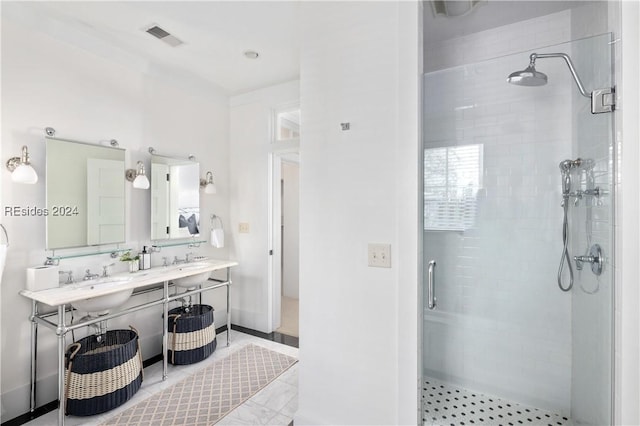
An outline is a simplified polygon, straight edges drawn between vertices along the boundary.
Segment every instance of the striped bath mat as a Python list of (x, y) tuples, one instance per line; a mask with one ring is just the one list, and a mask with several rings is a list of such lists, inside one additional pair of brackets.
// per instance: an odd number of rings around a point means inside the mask
[(211, 365), (128, 409), (106, 421), (103, 425), (210, 425), (214, 424), (268, 384), (298, 361), (294, 358), (253, 344), (249, 344), (223, 359), (217, 360)]

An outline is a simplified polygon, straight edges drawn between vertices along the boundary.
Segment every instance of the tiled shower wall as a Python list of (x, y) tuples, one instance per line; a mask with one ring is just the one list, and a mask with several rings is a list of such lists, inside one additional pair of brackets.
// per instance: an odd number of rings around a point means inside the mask
[[(511, 72), (527, 65), (527, 54), (428, 74), (425, 79), (426, 104), (425, 147), (474, 144), (483, 144), (482, 182), (475, 227), (465, 231), (425, 231), (425, 259), (436, 260), (436, 282), (437, 310), (426, 312), (424, 361), (427, 374), (477, 390), (568, 414), (571, 380), (571, 297), (557, 289), (555, 276), (562, 247), (560, 238), (561, 214), (558, 162), (571, 156), (571, 87), (567, 78), (558, 78), (545, 87), (532, 89), (507, 85), (505, 78)], [(565, 77), (559, 64), (550, 64), (549, 72)]]
[[(602, 194), (599, 198), (587, 197), (581, 200), (572, 212), (572, 255), (582, 255), (587, 253), (591, 245), (599, 243), (606, 259), (603, 272), (600, 276), (593, 275), (589, 264), (581, 271), (576, 271), (576, 285), (572, 293), (572, 337), (573, 341), (572, 372), (572, 417), (576, 423), (598, 425), (610, 423), (612, 364), (613, 256), (612, 190), (613, 174), (613, 134), (611, 114), (591, 114), (589, 101), (574, 91), (573, 133), (574, 156), (593, 161), (593, 173), (582, 173), (580, 185), (584, 189), (599, 188)], [(612, 60), (611, 37), (607, 33), (594, 40), (580, 40), (573, 43), (575, 63), (588, 90), (612, 87)]]
[[(589, 374), (595, 365), (605, 370), (610, 365), (606, 350), (591, 350), (600, 341), (605, 349), (610, 305), (601, 299), (608, 297), (609, 274), (599, 280), (604, 289), (596, 298), (581, 290), (563, 294), (557, 287), (556, 274), (562, 249), (561, 234), (562, 215), (558, 162), (568, 158), (587, 156), (598, 160), (598, 182), (606, 181), (610, 168), (606, 163), (608, 146), (598, 148), (583, 142), (592, 130), (572, 133), (581, 120), (593, 118), (588, 111), (572, 111), (572, 102), (583, 102), (562, 60), (539, 61), (538, 69), (550, 75), (548, 86), (534, 88), (510, 86), (505, 81), (507, 75), (528, 65), (528, 53), (560, 51), (573, 55), (571, 44), (544, 48), (588, 35), (593, 28), (580, 22), (598, 14), (601, 5), (595, 4), (577, 11), (567, 11), (431, 45), (425, 45), (425, 147), (477, 144), (484, 145), (484, 162), (476, 228), (462, 232), (425, 231), (425, 260), (436, 259), (437, 310), (425, 312), (423, 361), (426, 374), (471, 388), (594, 422), (601, 413), (607, 413), (607, 374)], [(601, 205), (592, 207), (594, 232), (606, 247), (610, 242), (609, 202), (603, 198)], [(586, 207), (584, 202), (573, 212), (572, 221), (584, 225)], [(583, 271), (575, 275), (585, 286), (593, 285)], [(585, 242), (577, 237), (574, 243), (581, 250)], [(592, 57), (582, 50), (574, 54)], [(571, 234), (579, 235), (575, 225)], [(583, 79), (591, 83), (592, 75)]]

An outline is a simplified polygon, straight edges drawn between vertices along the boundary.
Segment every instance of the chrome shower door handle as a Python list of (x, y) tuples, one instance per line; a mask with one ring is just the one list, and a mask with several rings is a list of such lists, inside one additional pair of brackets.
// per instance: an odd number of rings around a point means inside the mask
[(434, 292), (434, 269), (436, 265), (435, 260), (431, 260), (428, 265), (428, 276), (427, 299), (428, 308), (431, 310), (435, 309), (436, 305), (436, 300)]

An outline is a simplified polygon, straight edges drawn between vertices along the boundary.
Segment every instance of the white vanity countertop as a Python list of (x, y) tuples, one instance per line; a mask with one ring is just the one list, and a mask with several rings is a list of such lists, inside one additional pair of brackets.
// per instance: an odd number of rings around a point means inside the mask
[(212, 259), (161, 267), (156, 267), (132, 273), (127, 272), (115, 274), (106, 278), (99, 278), (94, 280), (82, 281), (71, 284), (64, 284), (59, 287), (37, 291), (23, 290), (19, 292), (24, 297), (53, 306), (57, 306), (91, 298), (110, 294), (125, 290), (133, 289), (209, 271), (215, 271), (238, 265), (236, 261)]

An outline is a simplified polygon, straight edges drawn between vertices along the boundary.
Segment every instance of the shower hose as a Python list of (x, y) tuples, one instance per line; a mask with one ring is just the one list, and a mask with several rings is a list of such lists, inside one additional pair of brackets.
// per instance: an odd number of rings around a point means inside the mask
[[(572, 289), (574, 278), (573, 271), (568, 251), (568, 209), (569, 201), (567, 195), (563, 201), (564, 218), (563, 223), (563, 250), (557, 276), (558, 285), (561, 290), (566, 292)], [(562, 281), (562, 275), (565, 263), (565, 259), (569, 272), (569, 285), (566, 287), (563, 286)]]

